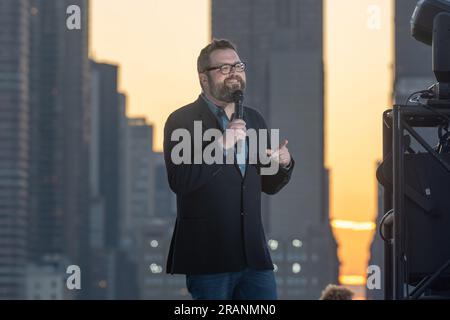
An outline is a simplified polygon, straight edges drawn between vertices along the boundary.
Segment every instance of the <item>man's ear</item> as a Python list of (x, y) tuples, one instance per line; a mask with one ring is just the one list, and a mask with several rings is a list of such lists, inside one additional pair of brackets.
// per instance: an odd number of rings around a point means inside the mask
[(208, 79), (207, 75), (203, 73), (199, 73), (199, 79), (200, 85), (203, 91), (204, 90), (208, 87)]
[(203, 73), (199, 73), (199, 78), (201, 83), (204, 84), (208, 82), (208, 80), (206, 74)]

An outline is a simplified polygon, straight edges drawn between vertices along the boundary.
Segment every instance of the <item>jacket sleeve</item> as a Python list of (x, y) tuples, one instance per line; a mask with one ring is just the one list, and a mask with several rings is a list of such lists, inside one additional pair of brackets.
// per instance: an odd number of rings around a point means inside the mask
[[(222, 169), (221, 165), (217, 164), (193, 164), (193, 156), (190, 163), (175, 164), (171, 157), (172, 150), (179, 141), (171, 141), (172, 132), (176, 129), (185, 127), (178, 124), (176, 117), (172, 114), (166, 122), (164, 129), (164, 142), (163, 146), (164, 150), (164, 156), (168, 180), (171, 190), (177, 194), (188, 194), (200, 188), (206, 184), (218, 174)], [(190, 131), (191, 135), (191, 139), (190, 143), (192, 152), (193, 152), (193, 140), (192, 131)]]
[[(262, 190), (264, 193), (272, 195), (278, 193), (289, 181), (295, 165), (295, 162), (291, 154), (291, 162), (289, 168), (287, 169), (280, 166), (277, 173), (273, 175), (261, 175), (262, 185)], [(260, 120), (262, 124), (262, 129), (268, 129), (267, 125), (263, 117), (260, 115)], [(268, 136), (267, 146), (271, 149), (270, 142), (270, 130), (268, 130), (269, 135)]]

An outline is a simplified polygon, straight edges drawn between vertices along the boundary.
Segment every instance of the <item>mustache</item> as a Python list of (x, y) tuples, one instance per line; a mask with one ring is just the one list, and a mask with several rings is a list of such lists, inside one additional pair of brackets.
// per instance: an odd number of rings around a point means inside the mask
[(222, 86), (226, 87), (224, 88), (228, 87), (229, 81), (234, 80), (238, 82), (240, 84), (238, 85), (237, 83), (231, 84), (233, 88), (232, 87), (233, 92), (235, 90), (239, 87), (243, 90), (245, 88), (246, 84), (243, 79), (239, 76), (238, 75), (234, 75), (224, 80)]
[(236, 75), (229, 77), (224, 80), (225, 81), (232, 80), (236, 80), (242, 82), (243, 80), (240, 76)]

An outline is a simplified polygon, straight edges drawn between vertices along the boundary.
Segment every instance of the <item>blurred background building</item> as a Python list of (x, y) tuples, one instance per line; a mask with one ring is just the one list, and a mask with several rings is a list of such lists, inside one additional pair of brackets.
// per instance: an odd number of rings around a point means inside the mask
[[(88, 50), (89, 36), (89, 2), (85, 0), (66, 1), (42, 0), (0, 0), (0, 244), (0, 299), (120, 299), (184, 297), (180, 278), (158, 274), (164, 281), (163, 285), (155, 287), (151, 285), (155, 273), (154, 263), (162, 267), (164, 252), (160, 251), (160, 257), (141, 256), (153, 246), (143, 247), (138, 242), (150, 243), (145, 237), (157, 238), (159, 250), (166, 250), (176, 210), (175, 199), (168, 186), (162, 154), (153, 151), (153, 128), (142, 119), (128, 119), (126, 115), (126, 95), (118, 92), (118, 66), (89, 60)], [(82, 290), (68, 290), (66, 285), (68, 265), (79, 265), (82, 271)], [(69, 5), (79, 6), (81, 15), (80, 29), (69, 30), (66, 25)], [(155, 228), (161, 228), (161, 234), (154, 234)], [(146, 289), (137, 283), (148, 283)]]
[(30, 28), (29, 9), (27, 1), (0, 1), (0, 124), (0, 299), (20, 298), (25, 296), (25, 283), (27, 248), (27, 232), (30, 192), (30, 167), (29, 156), (30, 144), (29, 140), (30, 132), (30, 91), (29, 87), (30, 67)]
[[(383, 209), (383, 188), (381, 184), (377, 184), (377, 209), (376, 223), (377, 227), (374, 233), (372, 241), (370, 248), (370, 257), (368, 263), (369, 266), (374, 266), (378, 267), (381, 272), (380, 276), (381, 288), (373, 288), (369, 289), (366, 285), (366, 299), (371, 300), (384, 300), (384, 242), (379, 234), (380, 222), (384, 214)], [(378, 162), (376, 166), (378, 167), (382, 162)], [(368, 277), (372, 275), (368, 273)]]

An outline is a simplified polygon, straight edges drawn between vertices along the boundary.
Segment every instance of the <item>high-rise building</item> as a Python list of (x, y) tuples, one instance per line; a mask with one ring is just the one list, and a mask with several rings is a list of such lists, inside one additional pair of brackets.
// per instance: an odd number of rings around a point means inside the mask
[(89, 293), (89, 298), (100, 299), (134, 299), (133, 284), (135, 279), (132, 260), (130, 261), (131, 251), (127, 252), (130, 248), (127, 244), (124, 230), (127, 217), (126, 189), (128, 170), (127, 172), (128, 133), (126, 113), (126, 96), (117, 91), (118, 66), (91, 61), (91, 86), (92, 90), (91, 99), (90, 136), (90, 187), (91, 201), (89, 227), (90, 252)]
[(109, 64), (92, 62), (91, 65), (92, 71), (98, 78), (98, 109), (99, 115), (98, 120), (97, 131), (99, 142), (98, 176), (99, 192), (103, 200), (104, 214), (103, 220), (104, 226), (104, 248), (118, 248), (120, 235), (119, 229), (120, 209), (120, 184), (119, 157), (120, 117), (119, 94), (117, 89), (118, 77), (118, 66)]
[[(374, 232), (374, 234), (370, 248), (370, 256), (368, 265), (371, 266), (371, 273), (367, 275), (372, 278), (374, 270), (380, 271), (380, 278), (369, 282), (374, 282), (370, 287), (366, 285), (366, 298), (369, 300), (384, 300), (384, 243), (379, 233), (379, 229), (380, 227), (379, 223), (384, 214), (383, 209), (383, 187), (378, 183), (377, 192), (377, 215), (376, 222), (377, 228)], [(380, 287), (373, 286), (376, 285), (378, 280), (379, 280)], [(381, 165), (378, 162), (377, 166)]]
[[(30, 28), (30, 103), (31, 117), (30, 122), (31, 134), (30, 138), (31, 146), (30, 165), (31, 171), (30, 240), (30, 258), (32, 263), (40, 264), (49, 257), (77, 265), (84, 266), (87, 250), (86, 226), (88, 217), (88, 139), (89, 93), (88, 26), (88, 0), (62, 1), (36, 0), (30, 2), (29, 14)], [(67, 9), (71, 5), (76, 5), (80, 10), (80, 29), (70, 30), (66, 27)]]
[[(6, 0), (0, 3), (2, 27), (1, 36), (1, 73), (2, 105), (0, 121), (6, 121), (2, 133), (7, 145), (0, 145), (1, 154), (5, 156), (0, 176), (0, 181), (4, 177), (2, 195), (7, 198), (0, 200), (4, 222), (8, 227), (1, 235), (14, 237), (14, 241), (4, 242), (18, 247), (13, 251), (2, 245), (9, 252), (1, 261), (8, 264), (1, 268), (7, 273), (0, 278), (13, 287), (1, 292), (5, 298), (26, 297), (25, 292), (17, 287), (18, 274), (41, 267), (51, 261), (65, 261), (70, 264), (84, 265), (87, 245), (85, 229), (87, 216), (88, 185), (87, 174), (87, 118), (89, 110), (88, 55), (88, 0), (67, 1), (29, 0), (12, 1)], [(80, 10), (80, 29), (70, 30), (66, 27), (67, 9), (71, 5), (76, 5)], [(31, 267), (24, 269), (19, 263), (10, 271), (13, 261), (22, 261), (25, 256), (25, 250)], [(8, 220), (12, 213), (14, 219)], [(25, 226), (27, 233), (25, 241)], [(12, 183), (7, 187), (6, 182)]]
[(171, 231), (173, 231), (173, 221), (161, 218), (153, 217), (152, 219), (141, 225), (136, 228), (138, 260), (137, 259), (138, 273), (139, 295), (140, 299), (166, 299), (181, 300), (190, 299), (190, 295), (187, 292), (184, 275), (172, 275), (164, 273), (164, 266), (166, 261), (167, 253), (170, 247)]
[(127, 106), (127, 97), (124, 93), (119, 93), (119, 139), (118, 143), (119, 153), (118, 165), (119, 179), (120, 182), (119, 187), (119, 192), (120, 196), (119, 200), (119, 228), (120, 234), (119, 247), (121, 247), (126, 236), (125, 224), (128, 210), (128, 196), (127, 191), (129, 167), (128, 166), (128, 136), (129, 132), (128, 129)]
[(101, 79), (99, 70), (95, 68), (91, 68), (91, 110), (89, 119), (90, 123), (89, 138), (90, 142), (89, 159), (89, 182), (90, 200), (89, 229), (88, 237), (90, 249), (102, 249), (105, 245), (105, 210), (104, 197), (100, 189), (100, 161), (101, 153), (100, 146), (101, 142), (100, 135), (101, 116), (102, 116), (100, 108), (100, 83)]
[(153, 126), (147, 123), (146, 118), (128, 118), (127, 141), (126, 143), (127, 147), (127, 186), (126, 190), (127, 204), (127, 213), (123, 224), (126, 231), (124, 238), (128, 238), (128, 241), (136, 241), (131, 239), (136, 233), (137, 227), (150, 221), (156, 217), (167, 220), (174, 220), (176, 213), (176, 196), (170, 191), (166, 174), (164, 158), (163, 153), (153, 151)]
[[(266, 0), (258, 1), (212, 0), (212, 37), (217, 38), (226, 38), (235, 43), (241, 59), (247, 62), (247, 86), (244, 103), (259, 110), (268, 122), (269, 128), (280, 128), (280, 139), (289, 139), (288, 147), (294, 159), (298, 160), (289, 184), (276, 196), (264, 196), (262, 200), (264, 226), (270, 239), (280, 243), (280, 248), (292, 246), (293, 241), (300, 241), (303, 245), (295, 248), (294, 253), (283, 250), (279, 263), (283, 263), (283, 267), (278, 266), (277, 277), (280, 299), (317, 298), (325, 284), (337, 282), (338, 266), (336, 246), (329, 223), (328, 206), (328, 189), (326, 171), (324, 167), (324, 98), (323, 37), (323, 5), (321, 0), (288, 0), (284, 1)], [(308, 256), (299, 269), (300, 261), (304, 255)], [(317, 278), (311, 274), (317, 274)]]
[(126, 215), (124, 221), (124, 230), (123, 245), (136, 269), (137, 291), (140, 299), (184, 299), (188, 297), (185, 287), (184, 277), (178, 275), (174, 276), (165, 274), (163, 268), (170, 243), (176, 212), (175, 196), (169, 188), (162, 152), (153, 152), (153, 126), (147, 123), (146, 119), (142, 118), (128, 118), (126, 162), (127, 176), (126, 190), (127, 206)]
[(130, 235), (127, 231), (127, 227), (126, 223), (129, 215), (128, 184), (131, 181), (129, 176), (130, 172), (129, 163), (130, 156), (128, 152), (129, 148), (128, 146), (130, 142), (129, 137), (130, 132), (129, 130), (127, 114), (127, 97), (124, 93), (119, 93), (119, 139), (118, 143), (119, 153), (118, 165), (119, 181), (119, 233), (119, 249), (117, 252), (116, 268), (117, 272), (116, 283), (116, 299), (135, 299), (139, 298), (139, 293), (137, 280), (136, 246), (130, 239)]
[(30, 52), (29, 17), (29, 6), (27, 0), (6, 0), (0, 2), (0, 299), (23, 299), (25, 295), (25, 284), (27, 245), (27, 217), (29, 194), (29, 176), (30, 172), (29, 153), (29, 87), (29, 56)]
[(127, 192), (128, 210), (124, 223), (128, 237), (132, 237), (135, 233), (137, 227), (150, 220), (154, 215), (154, 196), (155, 192), (154, 183), (153, 146), (153, 127), (147, 123), (145, 119), (141, 118), (132, 118), (128, 120), (128, 132), (127, 153), (128, 160), (127, 167), (128, 185)]
[(27, 266), (26, 291), (25, 298), (29, 300), (70, 300), (75, 298), (76, 290), (67, 290), (66, 284), (67, 276), (66, 271), (67, 263), (63, 261), (44, 261), (46, 262), (39, 265), (31, 264)]

